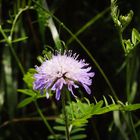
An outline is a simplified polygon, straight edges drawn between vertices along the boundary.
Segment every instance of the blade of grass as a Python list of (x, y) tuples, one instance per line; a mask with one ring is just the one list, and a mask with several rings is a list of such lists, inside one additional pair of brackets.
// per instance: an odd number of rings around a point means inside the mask
[(129, 140), (125, 132), (124, 133), (124, 129), (122, 129), (122, 124), (120, 120), (120, 116), (119, 111), (114, 111), (113, 114), (114, 122), (117, 127), (119, 130), (124, 140)]
[[(59, 34), (56, 27), (52, 17), (50, 14), (50, 17), (47, 22), (48, 22), (48, 25), (50, 29), (54, 42), (57, 49), (60, 50), (62, 49), (61, 45), (61, 41), (59, 35)], [(46, 0), (44, 0), (43, 3), (43, 8), (47, 10), (48, 12), (49, 10)]]
[[(109, 11), (110, 7), (108, 8), (107, 8), (95, 16), (84, 25), (74, 34), (76, 37), (78, 36), (88, 28), (98, 20), (100, 19)], [(67, 42), (66, 44), (68, 45), (74, 41), (74, 39), (72, 35), (71, 37)]]

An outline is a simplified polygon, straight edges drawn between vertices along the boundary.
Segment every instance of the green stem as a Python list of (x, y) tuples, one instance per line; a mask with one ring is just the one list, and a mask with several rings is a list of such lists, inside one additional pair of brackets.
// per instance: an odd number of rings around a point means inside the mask
[(51, 134), (53, 135), (55, 140), (57, 140), (56, 136), (53, 130), (50, 126), (47, 120), (40, 109), (38, 105), (37, 101), (34, 101), (37, 111), (41, 117), (44, 123), (48, 129)]
[[(94, 58), (92, 55), (84, 45), (71, 31), (63, 24), (61, 24), (66, 31), (72, 36), (73, 36), (73, 37), (77, 42), (83, 49), (87, 54), (96, 66), (105, 80), (109, 87), (113, 95), (116, 100), (117, 102), (118, 100), (118, 98), (115, 92), (115, 91), (112, 86), (109, 80), (103, 70), (98, 63)], [(58, 23), (62, 23), (58, 20), (60, 19), (58, 19), (54, 16), (53, 17)]]
[(5, 41), (8, 45), (9, 46), (12, 53), (15, 58), (16, 61), (23, 75), (25, 74), (25, 72), (23, 67), (17, 55), (16, 54), (15, 50), (13, 48), (12, 44), (12, 40), (11, 36), (7, 37), (2, 28), (0, 24), (0, 31), (2, 34), (5, 40)]
[(119, 30), (118, 33), (119, 31), (119, 36), (122, 48), (123, 48), (124, 52), (125, 53), (126, 53), (125, 44), (124, 46), (123, 39), (123, 35), (122, 37), (123, 32)]
[[(131, 61), (135, 61), (133, 58), (134, 56), (132, 53), (131, 55), (133, 55), (131, 59), (130, 57), (128, 54), (126, 57), (126, 61), (125, 59), (126, 63), (126, 94), (128, 103), (130, 103), (130, 97), (131, 89), (132, 77), (134, 74), (132, 71), (133, 68), (134, 70), (135, 66), (133, 67), (131, 67)], [(131, 132), (132, 129), (132, 132), (134, 135), (135, 140), (138, 140), (138, 137), (134, 126), (132, 116), (130, 112), (129, 111), (128, 116), (130, 123), (126, 121), (127, 124)], [(123, 42), (123, 35), (122, 37), (123, 31), (119, 31), (119, 35), (121, 43), (123, 49), (125, 54), (127, 53), (125, 47), (125, 46)], [(125, 117), (125, 114), (122, 115)]]
[(6, 42), (8, 42), (8, 38), (4, 32), (1, 25), (0, 26), (0, 31), (2, 34)]
[(12, 27), (10, 31), (10, 34), (11, 40), (14, 32), (15, 26), (20, 15), (25, 11), (31, 9), (33, 9), (33, 7), (29, 7), (27, 6), (24, 8), (20, 9), (18, 13), (16, 15), (13, 22)]
[(112, 86), (109, 80), (103, 70), (98, 63), (94, 58), (92, 55), (84, 45), (71, 31), (64, 25), (63, 24), (64, 29), (72, 36), (73, 36), (73, 37), (77, 42), (83, 49), (87, 54), (96, 66), (105, 80), (111, 91), (115, 99), (118, 100), (118, 98), (115, 92), (115, 91)]
[[(131, 100), (130, 95), (131, 97), (130, 93), (131, 95), (131, 88), (132, 84), (131, 86), (132, 78), (133, 75), (134, 77), (134, 73), (132, 73), (132, 69), (136, 68), (134, 67), (136, 66), (132, 67), (131, 66), (132, 64), (135, 60), (132, 58), (134, 58), (134, 54), (131, 59), (130, 57), (129, 59), (129, 54), (126, 59), (127, 63), (126, 61), (126, 91), (127, 99), (128, 103), (132, 103), (129, 101)], [(138, 140), (138, 138), (134, 125), (132, 116), (131, 112), (128, 112), (128, 117), (130, 122), (130, 126), (128, 123), (130, 131), (132, 130), (133, 135), (135, 140)], [(132, 63), (130, 62), (132, 61)]]
[(9, 46), (12, 53), (19, 67), (19, 68), (24, 76), (25, 72), (25, 71), (16, 53), (12, 46), (12, 44), (9, 45)]
[(66, 106), (65, 101), (66, 97), (65, 99), (66, 95), (64, 94), (66, 94), (63, 89), (62, 102), (63, 112), (64, 116), (64, 120), (66, 129), (65, 134), (66, 132), (66, 140), (70, 140), (70, 137), (68, 123), (67, 112), (65, 106)]
[(8, 45), (9, 46), (12, 53), (21, 71), (24, 76), (25, 72), (24, 69), (17, 55), (16, 54), (15, 50), (13, 49), (12, 42), (12, 37), (14, 32), (15, 26), (19, 17), (22, 13), (23, 12), (29, 9), (30, 9), (32, 8), (27, 6), (24, 8), (19, 10), (19, 11), (15, 17), (10, 31), (10, 35), (8, 36), (5, 34), (0, 24), (0, 31), (2, 34), (5, 40), (5, 41)]
[(13, 50), (12, 41), (12, 37), (14, 32), (15, 26), (19, 17), (22, 13), (23, 12), (27, 10), (33, 8), (31, 7), (26, 6), (25, 8), (19, 10), (19, 11), (16, 15), (13, 22), (10, 32), (10, 35), (8, 36), (5, 34), (0, 24), (0, 31), (2, 34), (5, 40), (5, 41), (8, 45), (9, 46), (12, 53), (21, 71), (24, 76), (25, 72), (23, 67), (14, 49)]
[(130, 83), (131, 77), (130, 79), (131, 75), (130, 70), (131, 72), (130, 65), (130, 61), (129, 56), (127, 56), (126, 61), (126, 90), (127, 100), (129, 104), (129, 102), (130, 96), (129, 98), (130, 94), (130, 91), (131, 87)]
[[(107, 8), (95, 16), (90, 20), (83, 26), (73, 35), (78, 36), (88, 28), (98, 20), (102, 18), (105, 14), (106, 13), (109, 11), (110, 7)], [(68, 41), (67, 41), (66, 45), (69, 45), (71, 43), (73, 43), (71, 42), (75, 40), (74, 39), (72, 35)]]
[(135, 129), (133, 121), (131, 112), (129, 112), (128, 116), (129, 114), (129, 118), (131, 125), (132, 129), (135, 139), (135, 140), (139, 140)]

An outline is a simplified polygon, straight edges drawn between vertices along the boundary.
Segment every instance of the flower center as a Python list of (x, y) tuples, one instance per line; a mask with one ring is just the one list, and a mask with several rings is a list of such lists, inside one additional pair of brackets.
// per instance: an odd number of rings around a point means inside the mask
[(66, 75), (68, 72), (63, 73), (59, 71), (56, 72), (58, 78), (64, 78), (65, 80), (66, 76)]

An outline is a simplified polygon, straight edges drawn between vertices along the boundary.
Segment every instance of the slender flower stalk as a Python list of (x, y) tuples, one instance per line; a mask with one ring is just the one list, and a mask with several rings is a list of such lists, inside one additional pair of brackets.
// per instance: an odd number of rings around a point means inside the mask
[(62, 91), (62, 95), (63, 93), (62, 98), (62, 106), (64, 118), (65, 126), (66, 130), (65, 131), (66, 136), (66, 140), (70, 140), (70, 136), (69, 127), (67, 114), (66, 105), (66, 100), (65, 96), (66, 98), (65, 91), (65, 87)]
[(47, 120), (40, 109), (38, 105), (37, 101), (34, 101), (37, 111), (41, 117), (44, 123), (50, 132), (53, 136), (55, 140), (57, 140), (57, 138), (53, 130), (49, 124)]
[(65, 51), (62, 55), (59, 51), (56, 55), (53, 55), (51, 59), (47, 60), (40, 65), (42, 66), (36, 66), (36, 70), (37, 72), (34, 76), (35, 79), (33, 88), (35, 89), (33, 90), (40, 90), (41, 93), (44, 93), (45, 90), (46, 94), (46, 97), (49, 98), (49, 94), (48, 91), (51, 90), (56, 92), (56, 99), (58, 100), (60, 99), (61, 91), (62, 90), (64, 85), (68, 87), (66, 88), (71, 92), (74, 97), (76, 97), (73, 91), (73, 88), (79, 88), (79, 86), (83, 86), (85, 90), (88, 94), (91, 94), (91, 91), (89, 87), (92, 83), (92, 79), (91, 78), (95, 75), (94, 72), (91, 71), (91, 68), (88, 63), (86, 63), (84, 59), (78, 60), (78, 56), (75, 52), (74, 55), (70, 49), (69, 51)]

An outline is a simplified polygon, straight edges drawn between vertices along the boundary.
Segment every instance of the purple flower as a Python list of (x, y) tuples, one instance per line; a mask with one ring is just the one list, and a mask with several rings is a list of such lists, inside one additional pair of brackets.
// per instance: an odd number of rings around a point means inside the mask
[(50, 60), (47, 60), (40, 65), (42, 66), (36, 66), (36, 69), (37, 73), (35, 74), (34, 75), (35, 80), (33, 86), (34, 90), (40, 90), (42, 94), (43, 93), (45, 89), (46, 93), (46, 97), (49, 98), (49, 95), (48, 90), (52, 90), (56, 92), (56, 99), (59, 100), (60, 98), (61, 91), (64, 85), (67, 86), (68, 90), (72, 93), (73, 96), (75, 96), (73, 92), (73, 88), (79, 88), (79, 85), (83, 86), (87, 93), (91, 95), (91, 91), (89, 87), (92, 83), (92, 79), (90, 79), (94, 76), (94, 72), (91, 72), (91, 67), (89, 67), (89, 64), (85, 63), (85, 60), (78, 60), (78, 55), (75, 53), (74, 55), (70, 49), (69, 51), (65, 52), (63, 53), (65, 54), (57, 53), (55, 56), (54, 54)]

